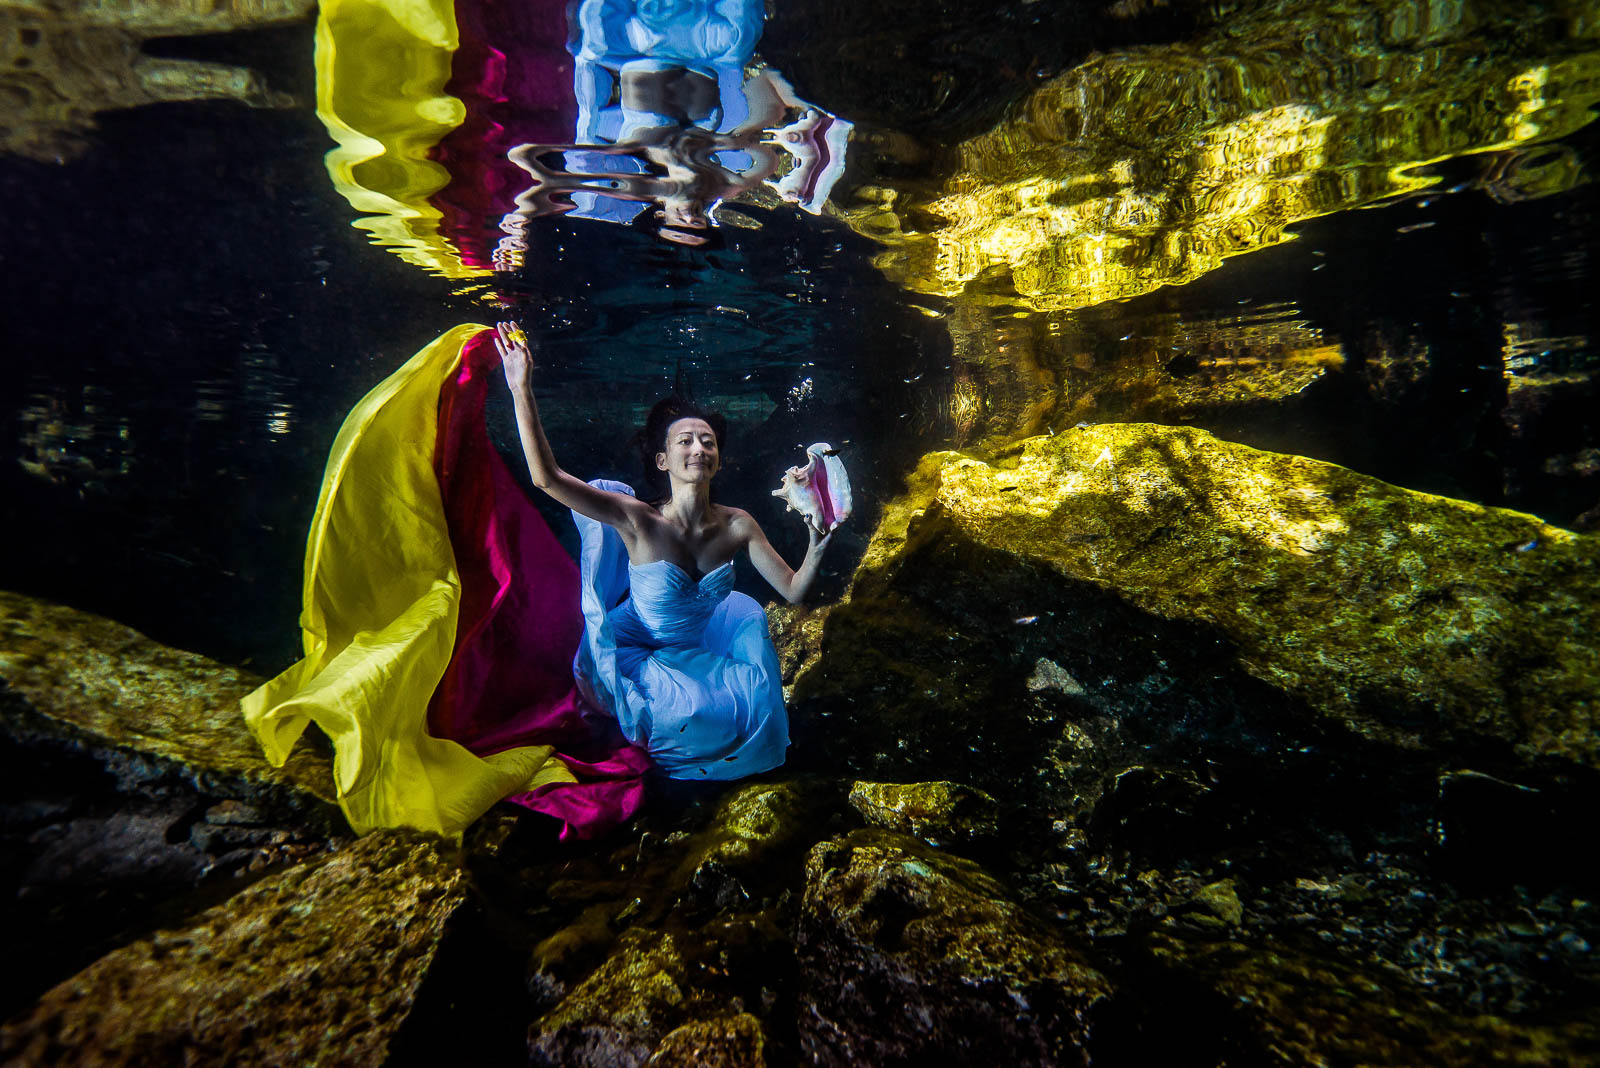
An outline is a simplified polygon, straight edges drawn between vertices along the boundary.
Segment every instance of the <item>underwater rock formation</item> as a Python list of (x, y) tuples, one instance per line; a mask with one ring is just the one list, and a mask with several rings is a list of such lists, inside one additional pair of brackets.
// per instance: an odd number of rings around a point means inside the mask
[(6, 103), (7, 119), (0, 131), (0, 150), (47, 162), (63, 162), (81, 152), (97, 113), (155, 103), (191, 100), (230, 100), (256, 107), (285, 107), (293, 101), (285, 94), (272, 90), (258, 73), (245, 68), (201, 61), (158, 58), (141, 51), (145, 39), (223, 33), (280, 24), (307, 17), (316, 7), (310, 0), (231, 0), (222, 4), (192, 0), (146, 0), (110, 5), (76, 1), (46, 4), (37, 0), (9, 0), (0, 6), (0, 99)]
[(404, 1020), (453, 913), (466, 897), (461, 871), (429, 837), (379, 831), (337, 854), (271, 875), (189, 922), (117, 949), (47, 993), (31, 1011), (0, 1028), (0, 1057), (16, 1063), (378, 1063)]
[(1555, 756), (1590, 768), (1600, 762), (1594, 715), (1600, 652), (1594, 641), (1600, 609), (1595, 583), (1596, 542), (1524, 515), (1408, 491), (1320, 462), (1230, 444), (1200, 430), (1142, 424), (1107, 424), (1026, 440), (989, 462), (949, 452), (928, 456), (868, 552), (856, 588), (869, 590), (920, 546), (946, 535), (994, 547), (1106, 592), (1156, 617), (1210, 627), (1232, 660), (1252, 676), (1366, 736), (1400, 747), (1507, 744), (1524, 760)]
[(1000, 806), (991, 795), (959, 783), (937, 782), (906, 784), (857, 782), (850, 788), (849, 803), (867, 822), (876, 826), (911, 834), (935, 843), (986, 838), (997, 833)]
[(175, 779), (202, 793), (248, 802), (273, 813), (291, 814), (334, 831), (344, 825), (334, 803), (332, 768), (326, 753), (302, 746), (280, 769), (270, 766), (239, 715), (238, 700), (260, 684), (259, 678), (200, 656), (164, 647), (126, 626), (90, 614), (0, 590), (0, 680), (15, 699), (3, 705), (6, 732), (14, 741), (84, 752), (112, 766), (123, 781)]
[(988, 1063), (999, 1054), (1009, 1065), (1085, 1064), (1094, 1008), (1113, 992), (1110, 981), (1007, 895), (1003, 886), (977, 865), (892, 832), (862, 830), (817, 846), (810, 855), (797, 939), (802, 974), (799, 1017), (802, 1045), (813, 1064), (907, 1064), (921, 1056), (952, 1064)]
[(1213, 1011), (1232, 1017), (1227, 1024), (1251, 1036), (1283, 1064), (1345, 1063), (1423, 1065), (1494, 1063), (1541, 1065), (1584, 1063), (1600, 1048), (1600, 1028), (1591, 1013), (1562, 1013), (1554, 1020), (1522, 1025), (1490, 1013), (1452, 1011), (1379, 968), (1338, 961), (1278, 939), (1266, 945), (1156, 933), (1143, 940), (1138, 952), (1155, 967), (1172, 970), (1216, 998)]
[(690, 979), (695, 967), (686, 962), (672, 934), (637, 929), (623, 934), (612, 957), (586, 980), (559, 1007), (539, 1021), (530, 1044), (530, 1064), (580, 1068), (686, 1062), (676, 1059), (700, 1042), (730, 1047), (734, 1064), (760, 1066), (764, 1041), (759, 1021), (744, 1013), (728, 1013), (724, 999), (700, 988)]
[[(825, 610), (819, 637), (795, 643), (792, 766), (843, 767), (881, 779), (961, 779), (1005, 799), (1007, 854), (990, 858), (1017, 897), (1059, 929), (1088, 937), (1092, 961), (1118, 984), (1095, 1038), (1096, 1057), (1249, 1060), (1473, 1063), (1486, 1042), (1524, 1059), (1584, 1059), (1600, 982), (1593, 956), (1600, 865), (1565, 832), (1600, 800), (1594, 764), (1594, 542), (1525, 516), (1404, 490), (1327, 464), (1248, 449), (1191, 429), (1109, 424), (1029, 440), (984, 460), (947, 452), (926, 458), (903, 497), (890, 503), (846, 600)], [(1314, 1030), (1295, 1014), (1296, 974), (1316, 1001)]]
[[(889, 179), (861, 188), (843, 214), (853, 228), (890, 246), (876, 261), (889, 277), (915, 291), (1051, 310), (1082, 308), (1193, 280), (1232, 256), (1282, 242), (1293, 222), (1425, 189), (1437, 180), (1417, 170), (1448, 156), (1515, 152), (1568, 135), (1590, 121), (1600, 90), (1593, 4), (1583, 0), (1553, 5), (1531, 19), (1524, 7), (1484, 0), (1442, 6), (1402, 0), (1369, 5), (1283, 0), (1235, 10), (1197, 39), (1100, 55), (1041, 86), (992, 129), (959, 145), (954, 165), (936, 188)], [(1586, 179), (1580, 166), (1546, 164), (1527, 195), (1543, 195)], [(1517, 166), (1489, 167), (1486, 184)]]

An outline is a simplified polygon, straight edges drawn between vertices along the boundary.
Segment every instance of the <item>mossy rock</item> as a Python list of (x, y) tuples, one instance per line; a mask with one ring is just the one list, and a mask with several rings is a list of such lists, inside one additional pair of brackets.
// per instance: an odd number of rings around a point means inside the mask
[(759, 1021), (747, 1012), (735, 1015), (686, 1024), (669, 1033), (646, 1063), (648, 1068), (761, 1068), (766, 1064), (764, 1032)]
[(201, 793), (251, 802), (276, 813), (295, 815), (329, 830), (345, 829), (334, 798), (332, 768), (328, 757), (311, 746), (300, 746), (281, 769), (270, 766), (245, 724), (237, 702), (262, 682), (253, 675), (194, 654), (168, 648), (114, 621), (18, 594), (0, 591), (0, 680), (12, 698), (0, 704), (0, 718), (7, 734), (23, 745), (57, 745), (88, 752), (126, 780), (156, 780), (173, 776)]
[(991, 461), (950, 452), (931, 454), (917, 468), (906, 497), (891, 505), (855, 580), (857, 596), (885, 589), (924, 544), (950, 537), (1000, 552), (1114, 596), (1157, 619), (1201, 626), (1222, 639), (1219, 666), (1237, 665), (1258, 680), (1369, 738), (1408, 748), (1450, 743), (1510, 745), (1522, 760), (1553, 756), (1591, 767), (1600, 762), (1596, 680), (1600, 678), (1600, 542), (1521, 514), (1403, 489), (1327, 463), (1239, 446), (1192, 428), (1109, 423), (1026, 440)]
[(188, 922), (117, 949), (47, 992), (31, 1011), (0, 1028), (0, 1058), (9, 1063), (96, 1064), (114, 1063), (371, 1064), (383, 1061), (392, 1038), (405, 1020), (452, 916), (466, 898), (464, 875), (433, 838), (409, 833), (376, 832), (341, 852), (269, 876)]
[(1112, 994), (1111, 982), (1016, 901), (999, 881), (971, 861), (943, 854), (914, 838), (867, 828), (816, 846), (810, 854), (797, 943), (802, 972), (798, 1020), (803, 1051), (815, 1064), (904, 1064), (922, 1056), (945, 1064), (1004, 1063), (1016, 1065), (1086, 1063), (1095, 1012)]
[(836, 802), (836, 792), (829, 784), (816, 781), (786, 780), (774, 782), (756, 782), (736, 786), (719, 804), (704, 828), (690, 837), (683, 859), (669, 881), (673, 891), (687, 890), (691, 898), (708, 905), (727, 906), (755, 895), (779, 891), (784, 875), (798, 875), (801, 851), (819, 836), (818, 817)]
[(1140, 951), (1159, 967), (1184, 977), (1216, 997), (1216, 1011), (1227, 1017), (1214, 1024), (1260, 1046), (1260, 1056), (1270, 1063), (1314, 1064), (1453, 1065), (1466, 1064), (1574, 1065), (1592, 1063), (1600, 1047), (1600, 1015), (1591, 1010), (1533, 1021), (1448, 1009), (1392, 971), (1330, 956), (1325, 947), (1311, 950), (1279, 942), (1257, 946), (1238, 941), (1206, 941), (1153, 933), (1145, 940)]
[(904, 784), (857, 781), (850, 790), (849, 803), (865, 820), (873, 825), (912, 834), (931, 841), (969, 841), (993, 836), (998, 831), (999, 803), (984, 791), (961, 784), (944, 781)]
[(679, 938), (666, 931), (634, 928), (622, 934), (611, 957), (529, 1029), (530, 1064), (572, 1068), (709, 1063), (744, 1067), (763, 1065), (764, 1033), (758, 1019), (731, 1008), (728, 997), (702, 986), (703, 964), (681, 948)]

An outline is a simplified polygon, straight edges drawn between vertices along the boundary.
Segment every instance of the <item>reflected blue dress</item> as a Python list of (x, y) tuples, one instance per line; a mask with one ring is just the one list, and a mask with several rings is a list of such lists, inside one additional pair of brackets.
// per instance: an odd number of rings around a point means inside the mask
[[(626, 739), (645, 750), (669, 778), (731, 780), (781, 766), (789, 742), (780, 668), (761, 604), (733, 589), (734, 570), (731, 560), (696, 580), (676, 564), (666, 560), (632, 566), (619, 533), (611, 527), (574, 513), (581, 540), (580, 563), (584, 634), (573, 665), (579, 687), (590, 702), (615, 717)], [(633, 495), (631, 488), (620, 482), (594, 480), (594, 487)]]

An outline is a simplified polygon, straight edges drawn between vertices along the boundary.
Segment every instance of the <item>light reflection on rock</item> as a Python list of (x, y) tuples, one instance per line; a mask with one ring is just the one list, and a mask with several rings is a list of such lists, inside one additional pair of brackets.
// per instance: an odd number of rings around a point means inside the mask
[(958, 446), (984, 448), (1083, 422), (1134, 421), (1194, 422), (1222, 411), (1266, 406), (1295, 396), (1328, 373), (1345, 368), (1343, 346), (1292, 304), (1267, 305), (1209, 318), (1167, 311), (1137, 317), (1013, 312), (958, 298), (948, 319), (953, 339), (953, 376), (929, 421), (944, 427)]
[(155, 103), (192, 100), (231, 100), (255, 107), (284, 107), (293, 102), (287, 95), (272, 90), (255, 70), (225, 64), (153, 57), (142, 52), (142, 43), (151, 38), (226, 33), (290, 22), (308, 16), (314, 8), (313, 0), (233, 0), (218, 4), (176, 0), (139, 0), (111, 5), (84, 2), (57, 4), (13, 0), (0, 7), (0, 97), (7, 119), (0, 127), (0, 150), (45, 162), (64, 162), (80, 153), (97, 113)]
[(1196, 279), (1231, 256), (1282, 242), (1294, 222), (1428, 188), (1436, 181), (1418, 169), (1460, 154), (1503, 153), (1482, 180), (1507, 199), (1548, 194), (1587, 179), (1583, 166), (1565, 153), (1526, 154), (1527, 145), (1561, 138), (1589, 122), (1600, 93), (1600, 51), (1595, 51), (1592, 3), (1570, 3), (1542, 22), (1527, 19), (1523, 8), (1486, 2), (1443, 6), (1406, 3), (1359, 7), (1287, 1), (1236, 16), (1195, 42), (1137, 49), (1097, 57), (1037, 90), (994, 130), (959, 145), (955, 170), (938, 188), (868, 187), (844, 214), (858, 230), (890, 245), (878, 264), (893, 279), (918, 292), (1023, 303), (1042, 311), (1081, 308)]
[(855, 597), (896, 570), (899, 557), (942, 533), (988, 545), (1107, 591), (1157, 616), (1214, 626), (1235, 646), (1243, 669), (1368, 737), (1409, 748), (1446, 736), (1494, 737), (1526, 759), (1557, 757), (1590, 767), (1600, 762), (1590, 710), (1600, 653), (1590, 638), (1594, 599), (1585, 588), (1597, 543), (1523, 514), (1401, 489), (1330, 464), (1238, 446), (1190, 428), (1114, 423), (1028, 439), (987, 463), (955, 452), (926, 456), (903, 500), (890, 505), (855, 578)]

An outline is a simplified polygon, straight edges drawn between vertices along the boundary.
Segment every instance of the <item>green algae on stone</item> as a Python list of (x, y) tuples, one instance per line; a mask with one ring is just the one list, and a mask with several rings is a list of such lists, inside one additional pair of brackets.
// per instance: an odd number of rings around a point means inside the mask
[(720, 803), (705, 827), (690, 838), (685, 856), (670, 880), (672, 885), (682, 887), (752, 872), (761, 875), (776, 857), (814, 828), (813, 814), (827, 800), (828, 788), (821, 784), (788, 780), (745, 784), (735, 788)]
[[(698, 986), (697, 977), (702, 968), (687, 958), (672, 933), (636, 927), (623, 934), (609, 959), (568, 994), (556, 1007), (533, 1024), (529, 1036), (530, 1064), (578, 1068), (643, 1064), (657, 1052), (663, 1052), (663, 1063), (684, 1063), (673, 1058), (693, 1045), (695, 1036), (708, 1042), (712, 1033), (721, 1032), (726, 1046), (753, 1048), (758, 1059), (763, 1045), (759, 1022), (751, 1019), (756, 1031), (751, 1037), (746, 1023), (722, 1024), (722, 1018), (730, 1015), (728, 1000)], [(759, 1064), (763, 1061), (733, 1060), (729, 1064)]]
[(1592, 1010), (1532, 1021), (1448, 1009), (1389, 969), (1338, 959), (1322, 948), (1312, 952), (1279, 942), (1257, 946), (1238, 941), (1196, 940), (1153, 932), (1141, 947), (1158, 966), (1181, 974), (1220, 995), (1219, 1003), (1245, 1033), (1254, 1035), (1273, 1062), (1302, 1065), (1365, 1064), (1429, 1066), (1471, 1064), (1573, 1065), (1591, 1063), (1600, 1048), (1600, 1015)]
[(858, 782), (851, 787), (848, 803), (868, 822), (876, 826), (912, 834), (925, 839), (949, 841), (973, 840), (994, 835), (998, 830), (999, 803), (988, 794), (971, 786), (944, 781), (905, 784)]
[(465, 898), (464, 875), (441, 851), (437, 840), (409, 833), (377, 832), (345, 850), (268, 876), (178, 928), (158, 932), (108, 954), (45, 994), (31, 1011), (0, 1028), (0, 1057), (8, 1063), (101, 1064), (109, 1063), (366, 1064), (381, 1062), (410, 1009), (451, 917)]
[(897, 1064), (921, 1056), (962, 1064), (996, 1055), (1015, 1065), (1085, 1063), (1094, 1007), (1112, 995), (1111, 982), (1012, 898), (1001, 883), (975, 863), (939, 852), (912, 837), (866, 828), (816, 846), (809, 856), (798, 937), (802, 989), (798, 1016), (802, 1046), (813, 1064)]
[(1374, 737), (1405, 745), (1447, 738), (1492, 738), (1511, 743), (1524, 758), (1552, 755), (1589, 765), (1600, 763), (1595, 708), (1600, 667), (1600, 543), (1522, 514), (1400, 488), (1331, 464), (1239, 446), (1193, 428), (1111, 423), (1028, 439), (988, 461), (952, 452), (925, 456), (906, 497), (890, 505), (855, 581), (859, 590), (886, 583), (911, 542), (943, 532), (1044, 564), (1068, 578), (1093, 584), (1154, 615), (1213, 627), (1235, 646), (1239, 663), (1251, 674)]
[(262, 680), (199, 655), (170, 649), (114, 621), (18, 594), (0, 590), (0, 681), (27, 705), (6, 704), (5, 730), (19, 740), (43, 735), (115, 757), (119, 763), (143, 763), (155, 774), (176, 773), (204, 793), (253, 801), (306, 814), (339, 828), (344, 822), (334, 808), (332, 767), (327, 757), (307, 746), (300, 747), (281, 768), (271, 767), (238, 711), (238, 701)]
[(764, 1034), (760, 1022), (747, 1012), (732, 1016), (693, 1022), (680, 1026), (666, 1036), (646, 1063), (647, 1068), (760, 1068), (766, 1063)]
[(1239, 925), (1243, 918), (1243, 907), (1232, 879), (1225, 879), (1204, 886), (1195, 893), (1193, 900), (1204, 908), (1213, 916), (1224, 923), (1233, 926)]

